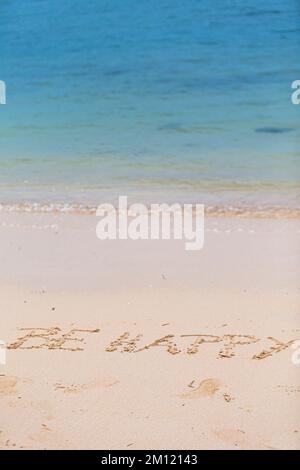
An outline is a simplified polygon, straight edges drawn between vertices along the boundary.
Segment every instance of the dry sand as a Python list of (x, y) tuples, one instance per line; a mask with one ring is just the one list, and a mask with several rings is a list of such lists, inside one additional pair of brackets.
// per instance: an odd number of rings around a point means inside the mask
[(205, 245), (202, 252), (186, 252), (181, 241), (122, 241), (100, 242), (95, 235), (96, 220), (93, 216), (7, 214), (0, 215), (0, 339), (7, 343), (7, 364), (0, 366), (0, 448), (6, 449), (300, 449), (300, 367), (293, 364), (291, 347), (300, 336), (299, 244), (300, 238), (300, 220), (207, 219)]

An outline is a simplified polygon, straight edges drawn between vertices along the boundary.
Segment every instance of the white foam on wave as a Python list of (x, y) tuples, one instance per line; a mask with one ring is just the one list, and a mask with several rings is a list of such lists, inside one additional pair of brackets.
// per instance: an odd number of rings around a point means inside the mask
[[(300, 217), (300, 207), (270, 206), (239, 206), (225, 205), (223, 206), (205, 206), (205, 215), (209, 217), (217, 217), (254, 218), (299, 219)], [(71, 214), (94, 215), (97, 209), (96, 205), (83, 204), (77, 203), (54, 203), (26, 202), (24, 203), (0, 204), (0, 213), (19, 213), (62, 214)], [(135, 215), (128, 211), (129, 216)]]

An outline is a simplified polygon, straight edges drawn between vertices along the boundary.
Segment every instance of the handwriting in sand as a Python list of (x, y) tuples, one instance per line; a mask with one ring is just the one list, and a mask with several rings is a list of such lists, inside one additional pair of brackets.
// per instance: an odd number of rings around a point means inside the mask
[[(164, 348), (167, 353), (173, 355), (181, 354), (192, 355), (200, 353), (202, 344), (211, 344), (217, 351), (217, 358), (222, 359), (235, 357), (239, 352), (239, 348), (262, 342), (264, 340), (253, 335), (231, 334), (218, 335), (202, 334), (183, 334), (176, 337), (174, 334), (165, 335), (149, 343), (142, 344), (143, 333), (132, 336), (129, 332), (125, 332), (109, 343), (105, 350), (107, 352), (136, 353), (140, 353), (157, 347)], [(13, 342), (9, 344), (7, 348), (11, 350), (25, 349), (28, 350), (41, 349), (73, 351), (71, 352), (83, 351), (85, 348), (87, 335), (100, 333), (101, 329), (83, 329), (75, 328), (65, 331), (56, 326), (48, 328), (20, 328), (23, 334)], [(254, 360), (262, 360), (272, 356), (285, 350), (291, 346), (296, 340), (283, 341), (270, 336), (264, 339), (268, 342), (267, 347), (251, 357)]]

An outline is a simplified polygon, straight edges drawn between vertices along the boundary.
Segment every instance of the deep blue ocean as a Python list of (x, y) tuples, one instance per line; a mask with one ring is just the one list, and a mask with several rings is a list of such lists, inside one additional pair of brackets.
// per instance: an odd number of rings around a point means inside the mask
[(300, 0), (4, 0), (0, 2), (0, 79), (7, 83), (7, 104), (0, 107), (0, 204), (50, 203), (91, 205), (113, 200), (120, 194), (129, 194), (135, 200), (193, 201), (215, 206), (300, 207), (300, 107), (291, 104), (291, 83), (300, 77)]

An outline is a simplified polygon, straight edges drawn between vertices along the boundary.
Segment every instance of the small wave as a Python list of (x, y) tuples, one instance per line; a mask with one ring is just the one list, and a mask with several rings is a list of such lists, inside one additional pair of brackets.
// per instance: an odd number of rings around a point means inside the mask
[(64, 203), (15, 203), (13, 204), (0, 204), (0, 212), (5, 212), (34, 213), (62, 213), (85, 214), (92, 214), (96, 212), (96, 206), (92, 206), (80, 204)]
[[(273, 219), (300, 219), (300, 207), (272, 206), (256, 206), (212, 205), (210, 206), (205, 206), (205, 215), (208, 217), (225, 217), (248, 218)], [(35, 213), (44, 214), (62, 214), (85, 215), (96, 215), (97, 206), (93, 205), (73, 203), (15, 203), (13, 204), (0, 204), (0, 213), (27, 213), (31, 214)], [(150, 204), (145, 204), (150, 213), (151, 209)], [(129, 209), (128, 213), (130, 214), (130, 203), (127, 209)]]

